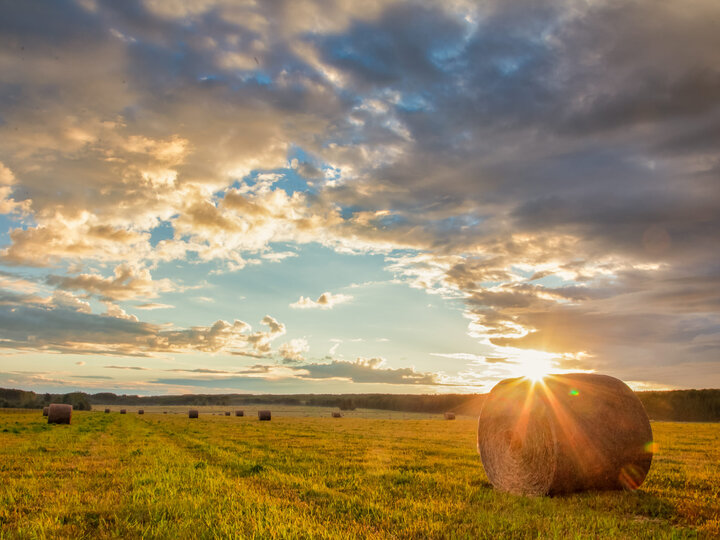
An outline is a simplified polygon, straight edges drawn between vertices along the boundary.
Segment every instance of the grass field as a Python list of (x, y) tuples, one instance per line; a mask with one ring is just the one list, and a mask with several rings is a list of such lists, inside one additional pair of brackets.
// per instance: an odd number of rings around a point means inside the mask
[(556, 498), (526, 498), (497, 493), (488, 482), (475, 448), (476, 420), (466, 417), (450, 422), (426, 415), (356, 411), (340, 419), (331, 418), (327, 409), (293, 407), (274, 408), (272, 422), (258, 422), (255, 408), (244, 407), (247, 417), (217, 416), (202, 408), (200, 420), (190, 420), (183, 414), (161, 414), (157, 408), (145, 407), (146, 415), (75, 411), (72, 426), (48, 425), (38, 411), (0, 410), (0, 538), (142, 538), (543, 538), (684, 538), (720, 536), (720, 424), (653, 423), (658, 449), (649, 476), (639, 492), (586, 493)]

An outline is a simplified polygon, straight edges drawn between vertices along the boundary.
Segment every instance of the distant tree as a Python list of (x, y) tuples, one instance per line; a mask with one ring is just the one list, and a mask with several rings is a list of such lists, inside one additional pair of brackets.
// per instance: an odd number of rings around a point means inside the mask
[(338, 407), (342, 410), (346, 411), (351, 410), (355, 410), (356, 408), (354, 401), (352, 398), (343, 398), (339, 400)]

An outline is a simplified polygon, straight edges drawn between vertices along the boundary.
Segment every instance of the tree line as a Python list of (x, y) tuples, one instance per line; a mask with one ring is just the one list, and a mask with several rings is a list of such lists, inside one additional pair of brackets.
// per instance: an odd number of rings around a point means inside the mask
[[(482, 407), (484, 394), (347, 394), (261, 395), (239, 394), (198, 394), (155, 396), (119, 395), (112, 393), (87, 394), (80, 392), (61, 394), (40, 394), (30, 391), (0, 388), (0, 408), (41, 408), (51, 403), (69, 403), (77, 410), (90, 410), (92, 405), (223, 406), (256, 405), (291, 405), (337, 407), (342, 410), (353, 410), (357, 408), (426, 413), (441, 413), (451, 411), (459, 414), (478, 415)], [(649, 391), (636, 393), (652, 420), (720, 422), (720, 388), (699, 390)]]

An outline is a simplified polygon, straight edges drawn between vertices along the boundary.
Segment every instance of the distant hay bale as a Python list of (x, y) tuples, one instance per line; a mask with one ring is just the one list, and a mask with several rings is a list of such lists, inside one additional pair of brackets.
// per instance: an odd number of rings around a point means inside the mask
[(445, 412), (444, 415), (445, 420), (454, 420), (455, 418), (455, 414), (451, 412)]
[(50, 404), (48, 408), (48, 424), (70, 424), (73, 409), (72, 405), (66, 404)]
[(138, 412), (139, 415), (143, 415), (144, 414), (144, 410), (143, 409), (139, 409)]
[(242, 410), (236, 410), (235, 412), (235, 416), (238, 417), (243, 417), (244, 415), (244, 411)]
[(258, 419), (261, 421), (270, 421), (271, 419), (271, 411), (267, 410), (259, 410), (258, 413)]
[(45, 406), (47, 407), (43, 407), (42, 414), (44, 416), (48, 416), (49, 408), (49, 406)]
[(588, 490), (637, 489), (645, 479), (652, 461), (652, 432), (648, 417), (639, 399), (622, 381), (605, 375), (581, 373), (549, 376), (541, 383), (533, 383), (526, 378), (504, 380), (497, 384), (486, 398), (478, 421), (478, 450), (489, 480), (498, 490), (522, 495), (553, 495)]
[(127, 412), (127, 410), (125, 409), (121, 409), (120, 412), (120, 414), (126, 414)]
[(334, 418), (341, 418), (342, 416), (343, 415), (339, 412), (334, 411), (334, 412), (331, 413), (331, 416)]
[(188, 416), (192, 419), (196, 419), (199, 417), (199, 413), (198, 410), (196, 410), (192, 409), (194, 410), (189, 410)]
[(105, 408), (104, 411), (105, 413), (109, 413), (111, 412), (109, 408)]
[(225, 414), (225, 416), (231, 416), (231, 412), (227, 411), (223, 414)]

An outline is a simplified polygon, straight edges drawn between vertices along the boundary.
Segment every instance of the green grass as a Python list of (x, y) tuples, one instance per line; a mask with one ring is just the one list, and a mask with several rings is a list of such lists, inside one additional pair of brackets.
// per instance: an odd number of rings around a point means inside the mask
[(675, 538), (720, 536), (720, 424), (653, 423), (653, 428), (659, 447), (646, 483), (636, 492), (587, 493), (555, 498), (526, 498), (497, 493), (488, 482), (475, 448), (476, 421), (467, 417), (450, 422), (426, 416), (364, 418), (362, 411), (341, 419), (331, 419), (325, 410), (296, 408), (293, 416), (275, 414), (271, 422), (258, 422), (254, 409), (245, 408), (246, 418), (205, 415), (192, 421), (182, 414), (112, 414), (75, 412), (71, 426), (48, 426), (39, 411), (0, 410), (0, 538), (385, 538)]

